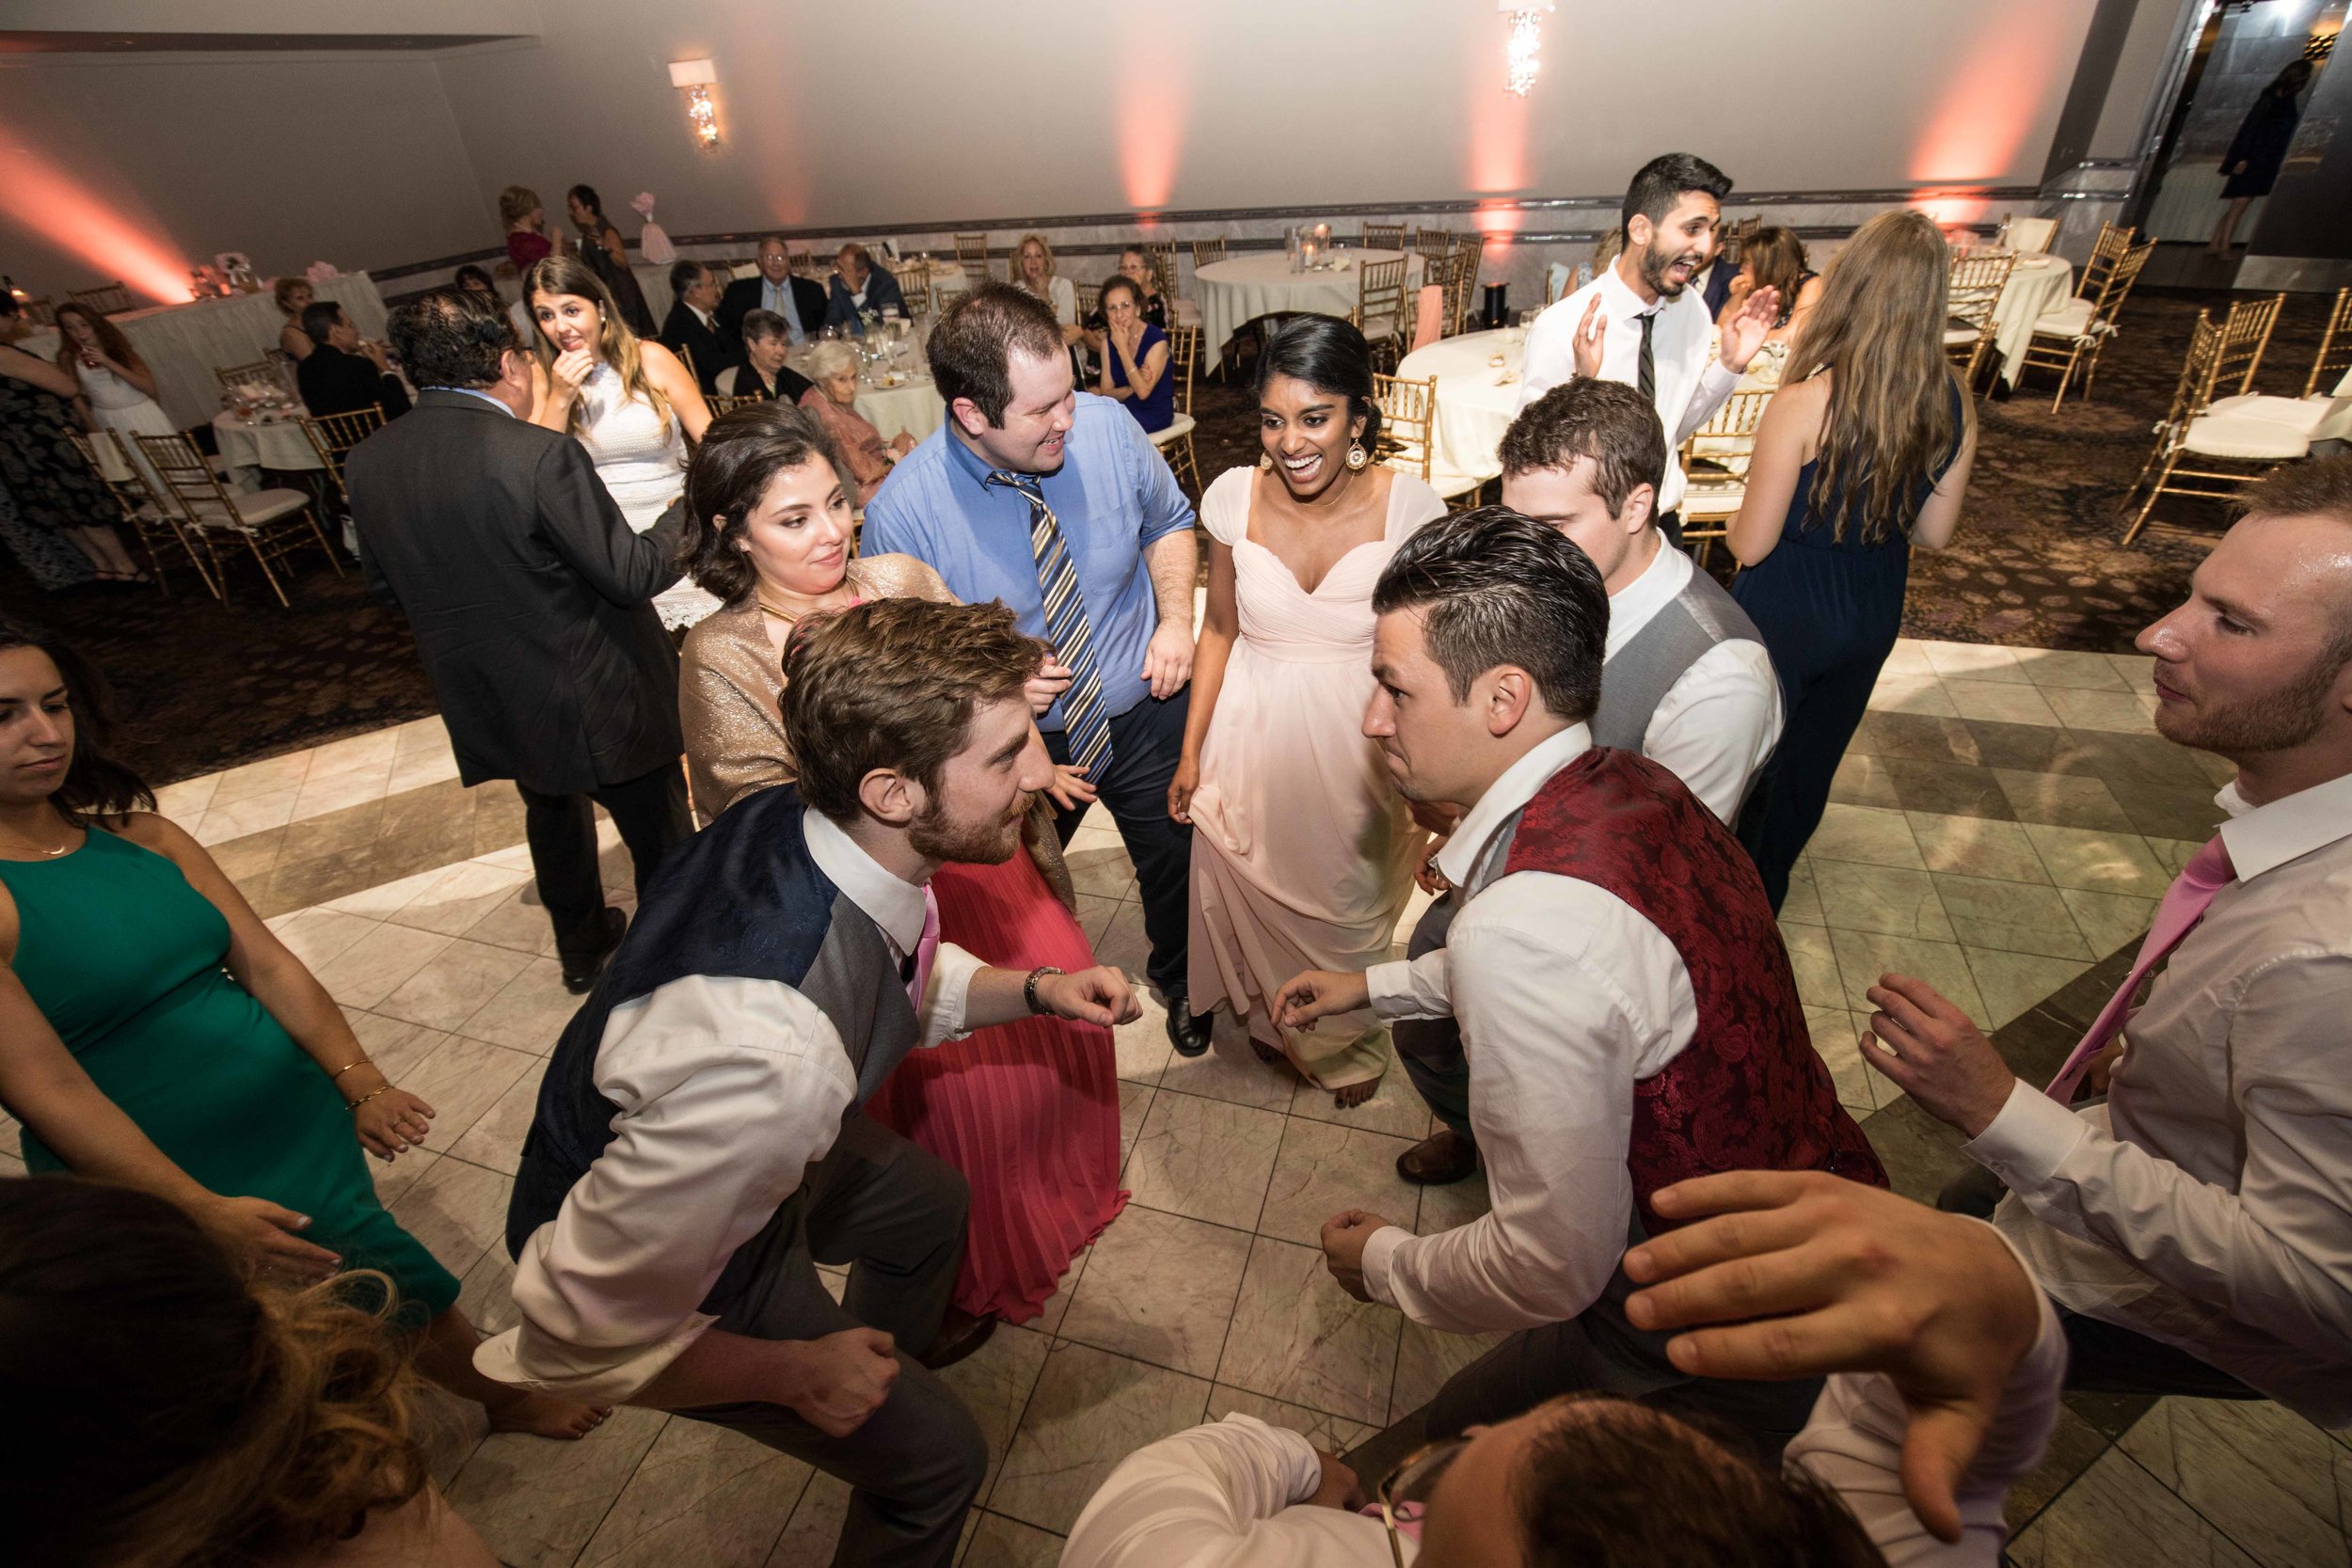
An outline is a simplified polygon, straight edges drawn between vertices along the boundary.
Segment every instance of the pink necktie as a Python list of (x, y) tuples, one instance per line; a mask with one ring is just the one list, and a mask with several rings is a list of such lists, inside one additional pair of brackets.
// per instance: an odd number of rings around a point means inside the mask
[(2164, 897), (2133, 970), (2048, 1086), (2047, 1093), (2061, 1105), (2069, 1104), (2092, 1058), (2109, 1043), (2129, 1019), (2132, 1001), (2148, 974), (2175, 949), (2201, 919), (2220, 888), (2233, 879), (2233, 870), (2224, 841), (2217, 834), (2189, 860)]
[(924, 923), (915, 951), (912, 956), (913, 969), (907, 983), (909, 999), (919, 1017), (921, 1013), (929, 977), (940, 941), (940, 916), (937, 902), (931, 890), (927, 884), (924, 888), (925, 912)]

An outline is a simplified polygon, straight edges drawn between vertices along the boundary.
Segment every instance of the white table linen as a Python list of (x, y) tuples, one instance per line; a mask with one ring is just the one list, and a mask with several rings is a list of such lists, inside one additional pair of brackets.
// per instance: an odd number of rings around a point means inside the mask
[[(1313, 312), (1346, 318), (1359, 305), (1361, 265), (1398, 260), (1405, 252), (1383, 249), (1351, 249), (1336, 254), (1341, 265), (1328, 270), (1293, 273), (1286, 252), (1248, 254), (1211, 264), (1196, 273), (1196, 294), (1202, 316), (1205, 347), (1215, 356), (1247, 322), (1270, 314)], [(1422, 269), (1420, 257), (1405, 257), (1406, 293), (1420, 286)], [(1409, 296), (1405, 307), (1409, 323), (1411, 305)]]
[(1405, 356), (1397, 369), (1400, 378), (1437, 380), (1437, 418), (1432, 454), (1434, 467), (1488, 480), (1499, 476), (1498, 448), (1518, 410), (1525, 334), (1524, 328), (1504, 328), (1445, 339)]
[[(157, 377), (156, 400), (180, 429), (205, 423), (222, 409), (216, 369), (257, 362), (278, 344), (278, 332), (286, 321), (268, 293), (155, 307), (111, 317)], [(371, 276), (359, 271), (312, 284), (316, 299), (342, 304), (364, 337), (381, 341), (386, 329), (386, 308)], [(59, 343), (54, 327), (29, 336), (17, 346), (44, 359), (54, 359)]]
[(262, 470), (294, 471), (321, 469), (324, 466), (299, 424), (292, 417), (276, 422), (260, 422), (225, 411), (211, 420), (219, 455), (228, 466), (232, 479), (241, 488), (260, 489)]
[(1994, 309), (1994, 343), (2002, 357), (2001, 380), (2013, 386), (2019, 363), (2030, 339), (2035, 320), (2063, 303), (2073, 292), (2074, 269), (2061, 258), (2048, 255), (2020, 256)]

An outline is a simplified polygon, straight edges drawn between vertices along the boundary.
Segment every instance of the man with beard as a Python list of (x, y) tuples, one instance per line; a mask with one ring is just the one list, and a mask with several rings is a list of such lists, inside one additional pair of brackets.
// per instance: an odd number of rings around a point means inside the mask
[[(669, 857), (608, 970), (551, 1055), (513, 1189), (506, 1228), (520, 1326), (483, 1345), (476, 1363), (489, 1377), (588, 1400), (645, 1405), (735, 1429), (847, 1481), (853, 1489), (834, 1561), (842, 1564), (946, 1565), (986, 1466), (987, 1451), (972, 1418), (930, 1370), (975, 1348), (983, 1335), (933, 1344), (961, 1258), (968, 1188), (953, 1169), (857, 1111), (911, 1050), (1037, 1012), (1114, 1027), (1137, 1010), (1118, 971), (998, 970), (943, 942), (928, 880), (943, 861), (1000, 863), (1016, 851), (1028, 801), (1054, 772), (1023, 691), (1044, 652), (1004, 608), (888, 598), (805, 623), (787, 652), (782, 718), (800, 778), (740, 801)], [(815, 1271), (818, 1260), (851, 1265), (838, 1307)]]
[(1713, 320), (1701, 297), (1688, 287), (1716, 253), (1722, 201), (1733, 182), (1715, 166), (1690, 153), (1666, 153), (1638, 170), (1621, 205), (1624, 248), (1599, 277), (1544, 310), (1527, 338), (1520, 408), (1574, 376), (1593, 377), (1629, 385), (1654, 403), (1670, 438), (1666, 476), (1656, 500), (1659, 529), (1675, 544), (1680, 544), (1678, 507), (1686, 481), (1676, 455), (1682, 442), (1722, 405), (1771, 330), (1780, 309), (1776, 289), (1758, 289), (1723, 331), (1720, 355), (1709, 361)]
[[(2061, 1308), (2074, 1356), (2069, 1385), (2097, 1390), (2228, 1398), (2271, 1397), (2332, 1428), (2352, 1416), (2352, 1074), (2344, 1069), (2345, 1018), (2352, 1015), (2352, 459), (2288, 467), (2247, 496), (2247, 515), (2196, 571), (2188, 601), (2137, 640), (2155, 659), (2156, 727), (2169, 740), (2217, 753), (2239, 768), (2216, 800), (2231, 818), (2187, 863), (2160, 906), (2132, 974), (2045, 1090), (2018, 1077), (1961, 1010), (1915, 977), (1885, 974), (1875, 989), (1865, 1058), (1969, 1141), (1963, 1148), (1990, 1174), (1954, 1184), (1947, 1206), (1986, 1209)], [(2143, 1007), (2130, 1006), (2148, 971), (2169, 956)], [(2074, 1089), (2086, 1080), (2106, 1101), (2071, 1109)]]

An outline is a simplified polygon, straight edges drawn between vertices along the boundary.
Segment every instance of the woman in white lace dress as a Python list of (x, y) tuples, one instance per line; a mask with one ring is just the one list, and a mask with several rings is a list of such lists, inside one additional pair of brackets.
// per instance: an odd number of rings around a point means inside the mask
[[(588, 451), (603, 482), (633, 531), (643, 533), (682, 495), (689, 440), (699, 441), (711, 417), (693, 376), (667, 347), (635, 337), (601, 281), (574, 256), (560, 254), (534, 262), (523, 276), (523, 297), (533, 324), (539, 369), (534, 423), (574, 435)], [(653, 601), (666, 626), (688, 627), (720, 606), (717, 599), (684, 578)]]
[(135, 436), (169, 436), (178, 428), (155, 399), (157, 385), (154, 374), (121, 332), (103, 315), (78, 303), (69, 303), (56, 311), (60, 339), (56, 362), (75, 377), (87, 429), (115, 431), (151, 492), (160, 499), (170, 494), (135, 439)]

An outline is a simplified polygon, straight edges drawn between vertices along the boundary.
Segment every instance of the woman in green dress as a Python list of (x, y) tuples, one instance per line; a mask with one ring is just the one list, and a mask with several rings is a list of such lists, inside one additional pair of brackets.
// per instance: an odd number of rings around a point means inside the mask
[(76, 657), (45, 636), (0, 620), (0, 1102), (23, 1123), (23, 1158), (31, 1172), (63, 1170), (150, 1192), (181, 1205), (260, 1267), (312, 1279), (343, 1268), (374, 1268), (390, 1276), (422, 1331), (418, 1366), (436, 1382), (487, 1407), (493, 1428), (578, 1438), (602, 1419), (602, 1410), (494, 1383), (472, 1369), (477, 1332), (455, 1305), (460, 1283), (381, 1207), (360, 1150), (390, 1161), (427, 1134), (434, 1109), (373, 1067), (330, 995), (263, 924), (201, 846), (151, 810), (154, 797), (131, 770), (105, 756), (96, 685)]

